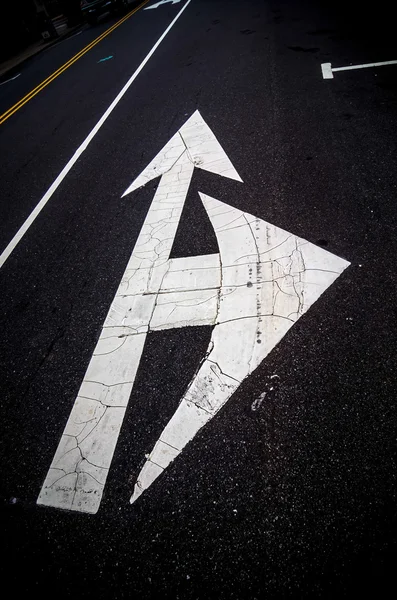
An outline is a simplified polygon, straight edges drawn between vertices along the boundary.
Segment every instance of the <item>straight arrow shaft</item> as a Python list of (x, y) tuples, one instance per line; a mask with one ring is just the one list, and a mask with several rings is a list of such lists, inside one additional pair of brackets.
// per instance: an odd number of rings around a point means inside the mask
[(123, 277), (104, 324), (101, 334), (38, 499), (38, 504), (91, 513), (98, 511), (110, 466), (134, 382), (162, 282), (169, 267), (169, 257), (195, 166), (185, 152), (161, 179), (145, 221), (137, 240)]

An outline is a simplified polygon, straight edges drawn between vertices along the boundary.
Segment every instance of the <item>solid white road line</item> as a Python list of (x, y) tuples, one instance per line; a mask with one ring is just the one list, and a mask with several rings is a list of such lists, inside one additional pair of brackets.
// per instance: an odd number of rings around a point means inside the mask
[(397, 64), (397, 60), (390, 61), (386, 61), (373, 63), (369, 63), (357, 65), (349, 65), (351, 66), (332, 68), (331, 63), (325, 63), (321, 64), (322, 72), (324, 79), (333, 79), (333, 72), (341, 71), (352, 70), (367, 68), (385, 66), (390, 65)]
[(32, 212), (4, 250), (0, 256), (0, 268), (1, 268), (35, 220), (64, 179), (74, 165), (112, 112), (129, 88), (166, 36), (192, 0), (188, 0), (154, 45), (147, 55), (116, 97), (95, 126), (79, 147)]

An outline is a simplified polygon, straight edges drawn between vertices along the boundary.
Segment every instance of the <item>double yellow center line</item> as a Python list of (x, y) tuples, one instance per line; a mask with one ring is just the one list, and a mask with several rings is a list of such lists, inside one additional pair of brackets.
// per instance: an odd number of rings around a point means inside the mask
[(94, 40), (65, 63), (15, 104), (1, 115), (0, 116), (0, 125), (3, 123), (23, 106), (28, 102), (48, 85), (62, 73), (107, 36), (123, 23), (150, 0), (144, 0), (139, 6), (130, 12)]

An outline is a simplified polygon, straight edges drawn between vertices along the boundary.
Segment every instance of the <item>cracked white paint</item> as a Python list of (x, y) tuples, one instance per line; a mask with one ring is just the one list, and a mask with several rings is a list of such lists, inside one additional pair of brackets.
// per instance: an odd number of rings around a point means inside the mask
[(124, 195), (158, 176), (162, 177), (109, 312), (63, 434), (38, 499), (39, 504), (92, 513), (98, 510), (107, 476), (143, 350), (146, 336), (150, 331), (182, 326), (214, 324), (217, 312), (220, 271), (219, 255), (173, 259), (169, 258), (194, 168), (197, 167), (241, 181), (235, 169), (199, 113), (195, 112), (129, 188)]
[(197, 110), (126, 190), (125, 195), (161, 175), (160, 182), (111, 307), (39, 497), (37, 503), (72, 510), (94, 513), (98, 510), (117, 441), (144, 347), (146, 336), (153, 330), (209, 324), (214, 326), (207, 353), (173, 416), (165, 428), (139, 475), (131, 501), (135, 501), (179, 454), (200, 429), (219, 411), (246, 377), (255, 369), (296, 321), (349, 264), (345, 261), (256, 217), (203, 194), (199, 194), (218, 238), (219, 253), (206, 256), (169, 259), (194, 167), (242, 181), (211, 131)]
[(324, 291), (341, 273), (349, 263), (316, 246), (262, 220), (203, 194), (199, 194), (215, 231), (220, 251), (221, 276), (215, 325), (205, 359), (188, 388), (177, 410), (165, 428), (138, 477), (131, 500), (133, 503), (178, 455), (199, 430), (218, 412), (248, 375), (252, 373), (301, 315), (305, 313)]
[(123, 197), (160, 175), (167, 173), (167, 182), (162, 191), (157, 197), (158, 204), (152, 212), (153, 214), (151, 221), (158, 226), (163, 222), (155, 216), (155, 211), (173, 207), (174, 195), (182, 182), (190, 182), (191, 174), (183, 168), (183, 163), (179, 162), (182, 157), (191, 165), (238, 181), (242, 181), (235, 169), (212, 132), (202, 118), (197, 110), (163, 148), (144, 170), (124, 192)]

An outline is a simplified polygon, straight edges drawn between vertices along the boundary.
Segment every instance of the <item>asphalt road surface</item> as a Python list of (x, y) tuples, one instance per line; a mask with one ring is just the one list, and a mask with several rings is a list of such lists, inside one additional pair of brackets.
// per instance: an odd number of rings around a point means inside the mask
[[(12, 597), (34, 593), (53, 598), (340, 598), (365, 593), (387, 598), (394, 587), (396, 544), (396, 444), (397, 343), (396, 226), (397, 65), (335, 71), (333, 79), (323, 79), (322, 64), (331, 63), (331, 68), (397, 60), (394, 18), (380, 3), (367, 14), (362, 5), (291, 0), (175, 0), (146, 11), (151, 0), (96, 44), (0, 125), (0, 251), (9, 248), (1, 268), (1, 494), (3, 521), (3, 585)], [(4, 113), (118, 20), (107, 16), (95, 25), (51, 48), (21, 66), (19, 78), (0, 81), (0, 114)], [(137, 302), (157, 299), (150, 320), (125, 333), (128, 319), (140, 318), (139, 307), (118, 316), (115, 294), (143, 239), (143, 259), (163, 255), (167, 269), (153, 295), (136, 293)], [(168, 446), (177, 456), (132, 505), (130, 499), (148, 465), (157, 440), (182, 403), (208, 420), (179, 447)], [(230, 303), (225, 278), (232, 268), (222, 254), (224, 232), (214, 221), (226, 208), (238, 225), (227, 233), (226, 252), (242, 257), (247, 226), (259, 249), (237, 293), (240, 300), (231, 307), (239, 316), (219, 325), (222, 308)], [(134, 371), (126, 388), (108, 374), (118, 361), (92, 357), (112, 306), (123, 344), (143, 340), (142, 352), (126, 353), (126, 368)], [(216, 289), (201, 302), (169, 301), (168, 325), (154, 327), (172, 265), (195, 264), (199, 294)], [(285, 312), (288, 323), (281, 334), (262, 304), (267, 297), (266, 265), (284, 270), (278, 288), (287, 307), (299, 300), (299, 307)], [(153, 250), (144, 225), (152, 216), (156, 200), (175, 225), (171, 237), (159, 237)], [(122, 195), (171, 139), (178, 152), (161, 155), (145, 185)], [(101, 391), (80, 400), (82, 422), (70, 412), (95, 366)], [(281, 229), (297, 248), (277, 255), (272, 249)], [(48, 200), (24, 233), (18, 233), (43, 197)], [(142, 260), (126, 278), (146, 276), (149, 266)], [(186, 285), (187, 270), (175, 269), (174, 287)], [(187, 168), (187, 189), (173, 189), (167, 177), (179, 182)], [(194, 426), (187, 408), (187, 424), (178, 421), (177, 435)], [(212, 350), (218, 357), (202, 381), (199, 374), (210, 362)], [(256, 329), (253, 347), (244, 344), (253, 322)], [(64, 429), (71, 441), (55, 454)], [(46, 476), (51, 466), (60, 471), (57, 483)], [(310, 267), (309, 252), (319, 257), (316, 268)], [(246, 306), (256, 293), (255, 315)], [(94, 456), (110, 462), (96, 466)], [(339, 272), (327, 267), (332, 257)], [(192, 116), (194, 128), (182, 127)]]

